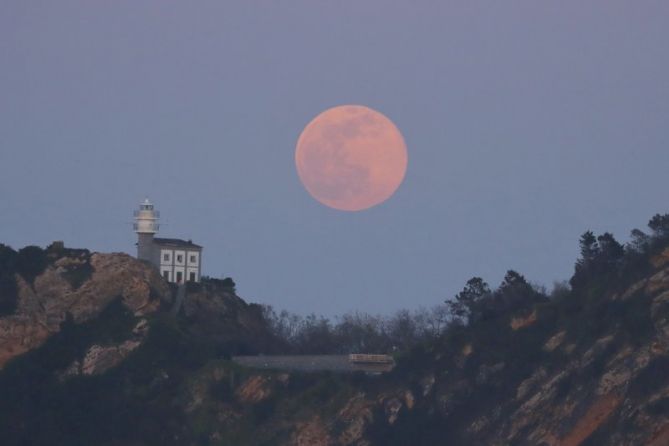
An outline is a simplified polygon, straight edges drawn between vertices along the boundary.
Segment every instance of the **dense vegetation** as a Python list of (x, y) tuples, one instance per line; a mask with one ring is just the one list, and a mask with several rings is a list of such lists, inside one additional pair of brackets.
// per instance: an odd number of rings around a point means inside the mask
[(16, 309), (18, 294), (17, 286), (15, 278), (16, 274), (20, 275), (26, 282), (32, 283), (36, 276), (43, 272), (47, 265), (47, 254), (44, 250), (37, 246), (27, 246), (21, 249), (17, 252), (7, 245), (0, 244), (0, 316), (13, 313)]
[[(516, 410), (512, 403), (519, 384), (541, 368), (550, 376), (564, 371), (568, 359), (563, 351), (550, 352), (543, 347), (550, 337), (562, 331), (566, 336), (564, 343), (571, 346), (577, 357), (589, 351), (597, 340), (609, 335), (612, 340), (590, 365), (567, 376), (558, 387), (558, 398), (579, 389), (588, 396), (606, 369), (606, 365), (611, 355), (624, 345), (638, 346), (647, 345), (654, 333), (650, 297), (639, 291), (634, 299), (614, 300), (610, 297), (622, 291), (652, 271), (652, 258), (669, 246), (669, 214), (656, 216), (649, 222), (650, 234), (634, 229), (630, 243), (622, 245), (609, 233), (598, 236), (587, 230), (580, 239), (581, 255), (575, 265), (575, 272), (569, 283), (557, 284), (550, 294), (530, 285), (517, 273), (510, 271), (498, 289), (492, 290), (481, 278), (473, 277), (453, 299), (447, 301), (452, 317), (439, 338), (430, 343), (415, 345), (401, 356), (399, 364), (392, 377), (400, 382), (418, 382), (424, 370), (441, 370), (445, 372), (449, 398), (442, 412), (416, 410), (395, 429), (382, 429), (374, 434), (373, 444), (395, 445), (414, 444), (474, 444), (462, 426), (470, 426), (487, 408), (500, 407), (503, 412)], [(669, 363), (661, 357), (650, 364), (647, 371), (629, 384), (636, 397), (645, 402), (666, 382)], [(593, 436), (593, 442), (586, 444), (611, 444), (605, 430)], [(516, 319), (522, 322), (524, 318), (537, 321), (520, 330), (515, 330), (511, 322)]]
[(87, 250), (65, 249), (61, 242), (55, 242), (45, 249), (38, 246), (27, 246), (17, 251), (6, 245), (0, 243), (0, 316), (14, 313), (17, 304), (18, 292), (15, 276), (19, 275), (28, 285), (32, 285), (36, 277), (40, 275), (53, 260), (66, 255), (80, 259), (80, 262), (65, 267), (65, 277), (75, 288), (85, 281), (92, 274), (92, 269), (88, 261), (90, 254)]
[[(581, 253), (572, 278), (549, 292), (532, 284), (516, 271), (508, 271), (499, 287), (491, 288), (481, 277), (472, 277), (458, 294), (433, 308), (401, 312), (385, 318), (356, 312), (332, 320), (314, 315), (300, 316), (266, 307), (262, 310), (266, 328), (256, 333), (269, 339), (252, 345), (267, 345), (267, 353), (313, 353), (390, 352), (399, 360), (394, 372), (378, 378), (324, 374), (295, 376), (259, 404), (240, 401), (237, 386), (251, 373), (226, 360), (231, 355), (247, 349), (248, 339), (221, 339), (201, 330), (203, 319), (160, 313), (151, 318), (148, 339), (118, 367), (98, 376), (61, 377), (64, 369), (94, 342), (103, 345), (123, 340), (137, 320), (117, 300), (97, 319), (77, 325), (69, 317), (45, 345), (13, 360), (0, 373), (0, 444), (86, 445), (277, 444), (289, 437), (291, 423), (319, 413), (324, 418), (335, 415), (345, 400), (361, 392), (372, 394), (403, 386), (421, 395), (420, 381), (428, 372), (441, 374), (441, 390), (450, 396), (439, 403), (419, 405), (392, 427), (376, 425), (368, 431), (372, 444), (396, 445), (417, 444), (472, 444), (464, 429), (484, 407), (501, 406), (505, 411), (519, 383), (541, 366), (549, 372), (564, 368), (564, 353), (542, 350), (547, 338), (562, 329), (578, 353), (615, 327), (615, 338), (609, 349), (624, 343), (640, 345), (652, 335), (648, 297), (624, 301), (606, 299), (652, 271), (649, 260), (669, 245), (669, 214), (652, 217), (648, 233), (634, 229), (630, 243), (621, 244), (609, 233), (597, 235), (587, 230), (579, 240)], [(64, 254), (61, 247), (27, 247), (17, 251), (0, 244), (0, 316), (16, 311), (16, 273), (29, 284), (55, 259)], [(600, 374), (605, 363), (599, 360), (560, 383), (560, 393), (566, 395), (577, 385), (584, 386)], [(655, 389), (669, 364), (653, 363), (644, 377), (630, 384), (632, 391), (643, 396)], [(90, 264), (81, 261), (65, 269), (74, 287), (90, 276)], [(200, 290), (234, 292), (234, 281), (212, 279), (194, 287)], [(203, 387), (200, 406), (193, 408), (193, 389)], [(521, 331), (513, 328), (514, 321), (536, 320)], [(666, 400), (659, 400), (649, 410), (666, 411)], [(230, 319), (220, 321), (219, 331), (229, 333)], [(78, 251), (69, 254), (86, 257), (87, 252)], [(232, 422), (221, 417), (231, 412)], [(216, 324), (214, 316), (206, 322)]]
[(263, 313), (273, 335), (281, 341), (280, 353), (297, 354), (372, 352), (386, 352), (405, 351), (413, 347), (430, 343), (444, 335), (449, 327), (454, 330), (463, 325), (483, 326), (486, 321), (520, 313), (544, 302), (547, 309), (558, 303), (568, 306), (581, 305), (591, 296), (600, 296), (608, 289), (614, 289), (630, 283), (649, 271), (648, 257), (656, 254), (669, 243), (669, 214), (658, 215), (649, 220), (649, 235), (638, 229), (633, 230), (629, 244), (623, 245), (609, 232), (597, 236), (591, 231), (586, 231), (579, 240), (581, 254), (575, 265), (575, 273), (568, 283), (557, 283), (551, 292), (530, 283), (518, 272), (509, 269), (500, 285), (494, 290), (480, 277), (470, 278), (461, 292), (441, 305), (412, 311), (404, 310), (388, 317), (355, 312), (338, 317), (333, 320), (313, 314), (305, 316), (276, 310), (270, 306), (264, 306)]
[(0, 402), (0, 429), (3, 444), (96, 445), (113, 444), (183, 444), (176, 435), (184, 423), (182, 411), (173, 403), (188, 375), (213, 358), (213, 351), (198, 340), (191, 339), (169, 320), (158, 318), (152, 322), (152, 330), (145, 344), (119, 367), (99, 376), (84, 376), (62, 380), (61, 373), (73, 361), (79, 358), (91, 343), (105, 344), (122, 341), (136, 321), (117, 300), (96, 320), (82, 324), (75, 324), (69, 319), (62, 324), (61, 331), (55, 335), (43, 346), (12, 361), (0, 375), (0, 388), (4, 391)]

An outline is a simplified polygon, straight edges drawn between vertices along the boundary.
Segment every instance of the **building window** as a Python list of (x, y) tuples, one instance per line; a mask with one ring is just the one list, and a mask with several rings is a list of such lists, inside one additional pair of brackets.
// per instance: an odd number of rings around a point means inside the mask
[(166, 270), (164, 271), (163, 272), (163, 276), (165, 280), (169, 281), (169, 272), (170, 271)]
[(176, 281), (177, 283), (181, 283), (183, 278), (183, 273), (181, 272), (177, 272), (176, 275)]
[(191, 282), (195, 282), (196, 280), (196, 274), (194, 272), (190, 272), (189, 279)]
[(177, 262), (183, 262), (183, 256), (181, 255), (177, 255)]
[(169, 261), (169, 254), (167, 253), (166, 252), (163, 256), (163, 260), (165, 261)]
[(195, 263), (196, 261), (196, 256), (194, 255), (190, 255), (190, 261), (191, 263)]

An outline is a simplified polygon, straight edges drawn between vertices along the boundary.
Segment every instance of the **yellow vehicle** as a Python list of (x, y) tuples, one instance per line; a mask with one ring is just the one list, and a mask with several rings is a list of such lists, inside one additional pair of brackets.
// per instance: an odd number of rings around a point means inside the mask
[(356, 364), (394, 364), (394, 359), (390, 355), (380, 354), (349, 354), (349, 362)]

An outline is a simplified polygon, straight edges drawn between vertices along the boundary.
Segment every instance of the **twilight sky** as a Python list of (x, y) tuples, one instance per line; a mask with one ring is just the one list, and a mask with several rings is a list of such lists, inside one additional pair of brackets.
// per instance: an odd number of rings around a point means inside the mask
[[(62, 239), (71, 247), (135, 253), (131, 211), (148, 195), (163, 214), (161, 236), (190, 238), (204, 246), (204, 274), (234, 277), (241, 297), (294, 311), (336, 314), (354, 309), (385, 313), (404, 307), (431, 306), (456, 293), (472, 275), (480, 275), (496, 286), (508, 268), (517, 269), (530, 280), (547, 285), (570, 276), (577, 253), (577, 239), (584, 230), (611, 231), (624, 242), (631, 228), (643, 226), (652, 214), (669, 210), (669, 1), (535, 1), (401, 1), (379, 0), (321, 1), (32, 0), (3, 0), (0, 6), (0, 241), (17, 248)], [(294, 146), (303, 127), (321, 111), (340, 104), (361, 104), (385, 113), (404, 134), (410, 156), (406, 178), (394, 197), (377, 207), (358, 213), (336, 211), (317, 203), (303, 188), (294, 169)]]

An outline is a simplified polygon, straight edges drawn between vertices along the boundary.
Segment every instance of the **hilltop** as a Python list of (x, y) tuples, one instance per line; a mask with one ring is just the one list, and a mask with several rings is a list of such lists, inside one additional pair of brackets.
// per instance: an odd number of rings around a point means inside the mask
[(387, 375), (276, 372), (245, 369), (228, 360), (232, 355), (295, 351), (295, 340), (281, 334), (265, 309), (238, 298), (232, 280), (209, 280), (189, 285), (188, 298), (178, 314), (171, 313), (175, 292), (150, 266), (124, 254), (100, 254), (53, 245), (45, 250), (31, 246), (18, 251), (0, 246), (0, 390), (0, 432), (4, 444), (191, 445), (482, 445), (669, 445), (669, 217), (657, 215), (651, 222), (651, 235), (635, 231), (632, 243), (622, 246), (609, 234), (584, 233), (573, 279), (548, 293), (528, 283), (521, 274), (510, 270), (501, 286), (494, 289), (475, 276), (448, 305), (453, 317), (437, 336), (416, 338), (396, 351), (397, 368)]

